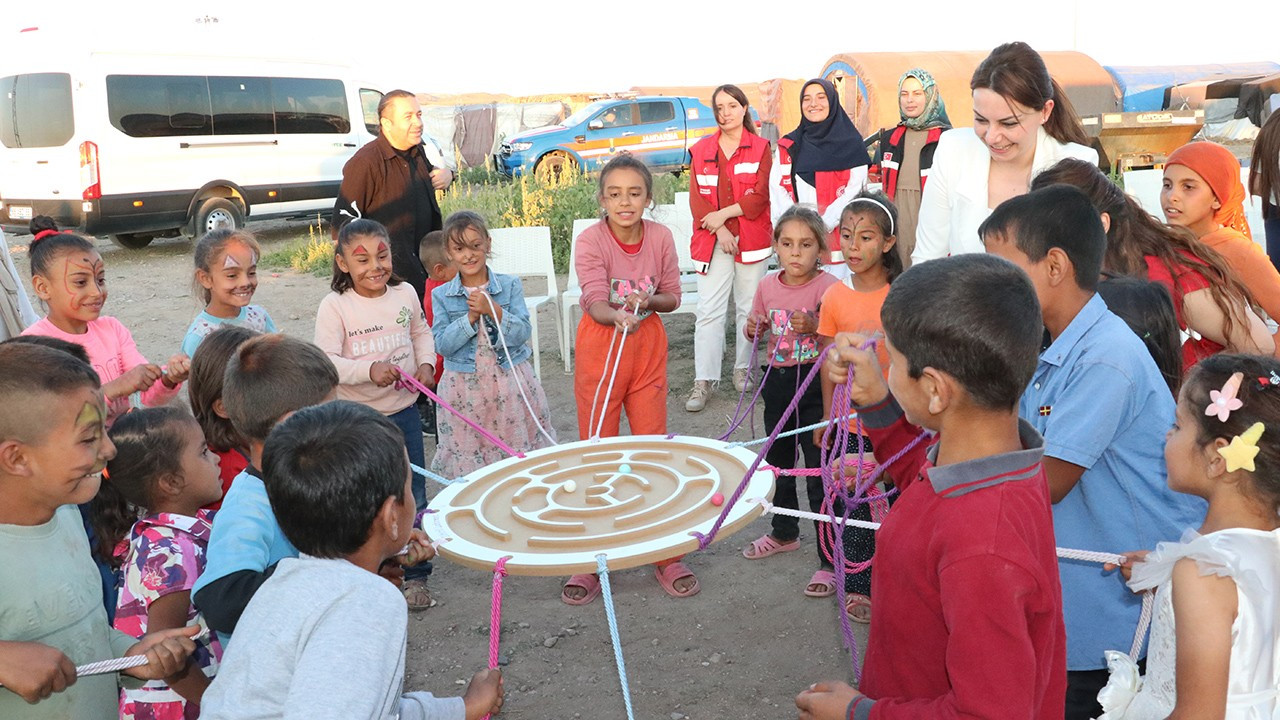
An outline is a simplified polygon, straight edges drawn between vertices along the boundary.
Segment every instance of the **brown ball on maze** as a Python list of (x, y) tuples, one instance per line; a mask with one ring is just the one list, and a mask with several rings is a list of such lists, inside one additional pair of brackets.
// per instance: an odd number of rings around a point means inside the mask
[[(498, 559), (509, 556), (506, 569), (514, 574), (554, 576), (596, 571), (598, 554), (605, 553), (610, 570), (625, 569), (667, 559), (698, 549), (698, 539), (692, 532), (708, 533), (724, 508), (713, 503), (713, 497), (730, 498), (756, 457), (752, 451), (730, 447), (723, 442), (696, 437), (634, 436), (582, 441), (529, 452), (525, 458), (512, 457), (471, 473), (465, 483), (448, 486), (433, 499), (423, 525), (439, 546), (440, 554), (477, 569), (492, 570)], [(739, 501), (731, 509), (717, 537), (735, 532), (761, 514), (760, 505)], [(773, 489), (773, 473), (756, 470), (741, 497), (771, 499)]]

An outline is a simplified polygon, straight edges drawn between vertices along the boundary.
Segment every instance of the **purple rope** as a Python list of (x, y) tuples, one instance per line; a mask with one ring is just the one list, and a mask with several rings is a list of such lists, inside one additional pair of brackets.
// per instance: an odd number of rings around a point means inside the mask
[(442, 407), (449, 411), (484, 437), (509, 454), (516, 457), (524, 458), (525, 454), (510, 446), (475, 422), (461, 413), (420, 382), (410, 374), (402, 372), (396, 386), (415, 390), (426, 395)]
[[(739, 429), (746, 420), (751, 419), (751, 434), (754, 435), (754, 410), (763, 388), (764, 383), (772, 369), (772, 363), (769, 362), (756, 388), (744, 414), (743, 409), (743, 400), (750, 391), (744, 389), (741, 393), (727, 431), (717, 439), (726, 442), (735, 431)], [(748, 372), (748, 383), (751, 378), (751, 373), (757, 362), (759, 347), (759, 331), (753, 340), (752, 351), (749, 359)], [(788, 314), (788, 322), (791, 315)], [(766, 341), (766, 351), (768, 345)]]

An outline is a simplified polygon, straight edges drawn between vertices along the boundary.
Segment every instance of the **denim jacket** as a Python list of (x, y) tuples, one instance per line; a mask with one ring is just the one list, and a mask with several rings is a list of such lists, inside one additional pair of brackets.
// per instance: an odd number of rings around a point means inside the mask
[[(432, 329), (437, 353), (444, 357), (444, 370), (458, 372), (475, 372), (476, 338), (479, 328), (468, 321), (467, 290), (462, 286), (460, 275), (432, 291), (433, 315)], [(485, 289), (495, 303), (502, 308), (501, 331), (512, 356), (508, 358), (504, 351), (497, 327), (489, 317), (483, 316), (478, 324), (483, 325), (501, 367), (507, 369), (530, 358), (531, 350), (528, 343), (531, 331), (530, 319), (524, 298), (520, 279), (514, 276), (497, 273), (487, 268), (489, 281)]]

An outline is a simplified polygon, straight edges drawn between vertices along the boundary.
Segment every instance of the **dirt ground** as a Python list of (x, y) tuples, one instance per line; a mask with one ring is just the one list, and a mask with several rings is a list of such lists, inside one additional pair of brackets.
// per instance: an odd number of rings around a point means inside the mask
[[(635, 717), (678, 720), (795, 718), (794, 695), (818, 679), (850, 679), (849, 653), (843, 649), (835, 599), (810, 599), (801, 593), (816, 565), (812, 525), (801, 525), (805, 549), (753, 562), (740, 555), (742, 546), (769, 529), (764, 516), (733, 536), (722, 535), (708, 550), (685, 558), (701, 582), (701, 594), (681, 601), (665, 596), (649, 569), (622, 570), (611, 578)], [(560, 602), (560, 579), (510, 576), (505, 580), (500, 655), (508, 696), (501, 716), (529, 720), (626, 718), (602, 600), (580, 608)], [(436, 563), (430, 586), (441, 604), (410, 618), (405, 690), (427, 690), (440, 695), (460, 694), (471, 673), (487, 665), (491, 576), (442, 559)], [(144, 355), (161, 362), (177, 350), (187, 326), (199, 308), (191, 293), (191, 242), (166, 238), (139, 252), (98, 240), (107, 273), (109, 296), (104, 313), (118, 317), (130, 329)], [(693, 378), (693, 315), (664, 318), (670, 342), (668, 417), (671, 432), (714, 437), (723, 433), (737, 398), (729, 380), (731, 357), (724, 363), (726, 380), (703, 412), (691, 415), (682, 407)], [(315, 308), (328, 290), (328, 279), (290, 272), (262, 271), (255, 301), (268, 309), (282, 331), (310, 340)], [(543, 381), (559, 438), (577, 439), (571, 375), (563, 373), (551, 308), (539, 312)], [(252, 224), (268, 253), (305, 231), (305, 224), (279, 222)], [(7, 237), (19, 272), (26, 275), (28, 235)], [(860, 653), (866, 633), (856, 625)], [(764, 436), (757, 409), (757, 436)], [(744, 428), (736, 439), (750, 439)]]

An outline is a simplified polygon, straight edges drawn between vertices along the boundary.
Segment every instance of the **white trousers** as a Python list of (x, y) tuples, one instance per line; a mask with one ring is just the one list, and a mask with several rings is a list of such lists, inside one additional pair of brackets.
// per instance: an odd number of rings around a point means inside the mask
[(750, 359), (751, 343), (742, 335), (746, 319), (751, 309), (756, 290), (767, 269), (767, 261), (750, 264), (737, 263), (734, 256), (723, 252), (716, 248), (713, 253), (707, 273), (697, 277), (698, 302), (695, 325), (695, 379), (713, 381), (720, 380), (725, 341), (725, 326), (731, 292), (736, 311), (735, 354), (734, 368), (747, 368)]

